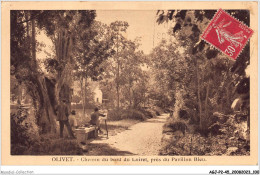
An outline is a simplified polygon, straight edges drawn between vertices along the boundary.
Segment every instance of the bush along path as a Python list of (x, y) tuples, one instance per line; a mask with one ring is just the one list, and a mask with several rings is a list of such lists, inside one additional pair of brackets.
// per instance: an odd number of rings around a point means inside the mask
[(226, 115), (219, 113), (214, 113), (215, 120), (207, 130), (206, 134), (199, 131), (197, 126), (191, 123), (187, 120), (182, 119), (173, 117), (169, 117), (163, 127), (162, 146), (160, 151), (160, 155), (228, 155), (226, 156), (235, 155), (249, 155), (250, 148), (249, 145), (249, 140), (247, 131), (247, 125), (245, 121), (238, 121), (238, 115)]
[[(100, 139), (94, 140), (88, 145), (89, 151), (84, 154), (89, 155), (128, 155), (143, 155), (152, 156), (159, 155), (159, 151), (161, 147), (161, 142), (163, 126), (165, 123), (168, 116), (166, 113), (161, 115), (154, 118), (148, 119), (146, 121), (133, 125), (126, 130), (118, 134), (113, 136), (109, 136), (109, 138), (104, 137), (100, 137)], [(91, 152), (95, 149), (95, 153)]]

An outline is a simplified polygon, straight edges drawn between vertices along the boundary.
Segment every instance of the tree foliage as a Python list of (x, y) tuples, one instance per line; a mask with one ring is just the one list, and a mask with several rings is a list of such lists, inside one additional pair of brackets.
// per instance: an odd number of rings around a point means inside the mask
[[(136, 108), (143, 104), (146, 98), (145, 95), (147, 89), (145, 85), (148, 80), (147, 73), (143, 70), (142, 66), (144, 63), (145, 58), (143, 52), (138, 50), (139, 44), (138, 38), (134, 42), (128, 39), (123, 35), (129, 25), (125, 22), (121, 21), (117, 21), (110, 24), (112, 40), (113, 44), (113, 49), (115, 50), (115, 54), (109, 59), (105, 62), (104, 67), (104, 72), (102, 75), (103, 78), (101, 82), (103, 91), (106, 95), (110, 102), (113, 106), (129, 108)], [(115, 96), (117, 97), (115, 100)]]

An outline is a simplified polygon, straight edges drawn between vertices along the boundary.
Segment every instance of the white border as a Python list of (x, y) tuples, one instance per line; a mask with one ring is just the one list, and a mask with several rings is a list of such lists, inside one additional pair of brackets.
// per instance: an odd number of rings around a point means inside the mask
[[(3, 166), (0, 159), (0, 172), (6, 171), (10, 171), (11, 174), (26, 174), (21, 171), (33, 171), (33, 174), (114, 174), (112, 175), (119, 174), (209, 174), (209, 170), (224, 170), (222, 171), (229, 170), (230, 172), (233, 170), (259, 170), (259, 165), (251, 166)], [(260, 9), (259, 0), (252, 0), (258, 2), (258, 12)], [(258, 71), (260, 67), (260, 63), (258, 61)], [(258, 34), (258, 42), (259, 44), (260, 38)], [(260, 85), (260, 79), (258, 75), (258, 81)], [(142, 0), (145, 1), (156, 1), (154, 0)], [(242, 1), (240, 0), (228, 0), (231, 1)], [(260, 27), (260, 23), (258, 23), (258, 30)], [(260, 56), (260, 52), (258, 52), (258, 59)], [(0, 88), (1, 86), (1, 77), (0, 75)], [(258, 44), (258, 50), (260, 50), (260, 46)], [(44, 1), (53, 1), (51, 0), (41, 0)], [(258, 115), (260, 112), (259, 107), (258, 109)], [(258, 120), (258, 125), (259, 127), (260, 120)], [(0, 61), (0, 70), (1, 68), (1, 59)], [(1, 99), (0, 101), (0, 110), (1, 108)], [(0, 10), (0, 18), (1, 16), (1, 8)], [(258, 143), (259, 141), (259, 133), (258, 135)], [(1, 138), (0, 140), (0, 148), (1, 146)], [(258, 162), (260, 160), (258, 154)], [(12, 0), (4, 0), (7, 1), (14, 1)], [(15, 0), (18, 1), (25, 1), (23, 0)], [(209, 1), (207, 0), (199, 0), (202, 1)], [(217, 0), (220, 1), (227, 1), (225, 0)], [(0, 127), (1, 125), (1, 118), (0, 120)], [(61, 0), (54, 0), (57, 1), (63, 1)], [(91, 1), (97, 1), (95, 0), (88, 0)], [(166, 1), (172, 1), (170, 0), (163, 0)], [(98, 0), (101, 1), (106, 1), (104, 0)], [(243, 0), (246, 1), (251, 1), (249, 0)], [(76, 0), (69, 0), (74, 1)], [(117, 1), (119, 0), (112, 0)], [(258, 18), (259, 20), (259, 13)], [(1, 26), (0, 31), (1, 33)], [(0, 51), (1, 53), (1, 46)], [(135, 1), (141, 1), (137, 0)], [(196, 1), (192, 0), (190, 1)], [(259, 95), (258, 98), (259, 101)], [(28, 0), (31, 1), (33, 0)], [(0, 96), (1, 98), (1, 93)], [(259, 150), (258, 153), (259, 155)], [(1, 157), (1, 152), (0, 155)]]

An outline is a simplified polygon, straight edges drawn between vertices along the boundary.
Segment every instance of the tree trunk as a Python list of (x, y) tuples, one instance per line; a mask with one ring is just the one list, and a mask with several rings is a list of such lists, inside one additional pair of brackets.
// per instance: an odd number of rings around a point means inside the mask
[(30, 50), (30, 53), (29, 54), (31, 58), (31, 49), (30, 49), (31, 45), (30, 36), (30, 31), (29, 33), (30, 29), (29, 25), (30, 25), (28, 20), (30, 16), (29, 17), (29, 12), (27, 13), (25, 13), (25, 17), (27, 22), (26, 21), (26, 25), (27, 39), (27, 43), (28, 41), (27, 46), (29, 51)]
[(210, 81), (208, 81), (207, 88), (206, 89), (206, 93), (205, 106), (205, 117), (209, 118), (208, 117), (208, 99), (209, 93)]
[(82, 78), (85, 80), (83, 80), (84, 84), (83, 91), (84, 91), (83, 100), (84, 98), (83, 103), (84, 101), (83, 106), (83, 116), (85, 119), (86, 109), (85, 110), (86, 102), (86, 78)]
[(82, 105), (83, 113), (83, 117), (85, 117), (85, 87), (83, 74), (80, 78), (81, 92), (81, 97)]
[(118, 35), (120, 34), (117, 34), (117, 83), (116, 87), (117, 95), (117, 107), (119, 110), (120, 104), (120, 99), (119, 88), (120, 84), (119, 86), (119, 81), (120, 71), (119, 73), (120, 69), (120, 66), (118, 52), (118, 46), (119, 48), (118, 43), (119, 45), (118, 40)]
[(38, 114), (37, 121), (38, 125), (41, 127), (42, 133), (52, 132), (56, 132), (56, 123), (55, 119), (54, 108), (51, 104), (51, 102), (49, 98), (48, 91), (45, 80), (45, 77), (41, 75), (38, 71), (38, 67), (36, 57), (36, 38), (35, 27), (35, 23), (34, 18), (31, 22), (32, 34), (31, 38), (32, 54), (31, 66), (32, 70), (33, 70), (31, 74), (33, 82), (36, 87), (36, 91), (38, 92), (39, 102)]
[(231, 81), (232, 75), (229, 68), (230, 68), (230, 62), (228, 62), (228, 66), (227, 75), (226, 82), (223, 83), (227, 85), (225, 86), (224, 87), (227, 95), (226, 96), (226, 107), (228, 107), (229, 111), (227, 112), (231, 112), (232, 98), (231, 99), (232, 91), (233, 89), (230, 87), (233, 82)]
[(132, 107), (132, 100), (131, 87), (129, 85), (129, 106)]
[(133, 97), (131, 89), (132, 89), (132, 83), (130, 79), (129, 80), (128, 84), (129, 83), (128, 91), (129, 95), (128, 93), (129, 97), (129, 105), (131, 109), (132, 107), (132, 102), (133, 104), (132, 100), (133, 101), (132, 99)]
[(35, 21), (33, 18), (32, 23), (32, 38), (31, 42), (32, 50), (32, 59), (31, 64), (32, 68), (33, 68), (37, 69), (36, 54), (36, 41), (35, 26)]
[(196, 75), (197, 81), (197, 93), (199, 108), (199, 113), (200, 125), (200, 129), (202, 129), (202, 107), (200, 93), (201, 89), (200, 91), (201, 88), (200, 87), (199, 74), (198, 61), (196, 61), (196, 73), (197, 77)]
[(55, 97), (58, 104), (59, 104), (63, 101), (66, 101), (66, 104), (68, 108), (69, 114), (71, 111), (71, 103), (72, 91), (71, 87), (73, 83), (73, 79), (72, 70), (73, 70), (71, 54), (72, 42), (71, 34), (68, 31), (61, 28), (57, 33), (54, 38), (55, 44), (56, 57), (59, 64), (60, 69), (58, 70), (58, 74), (56, 78), (57, 82), (55, 86)]
[(56, 131), (56, 116), (54, 112), (54, 109), (55, 107), (51, 105), (51, 100), (50, 102), (49, 93), (46, 84), (45, 77), (41, 76), (37, 76), (35, 80), (37, 85), (37, 89), (39, 97), (39, 111), (40, 117), (38, 120), (38, 125), (42, 126), (41, 127), (41, 131), (42, 133), (46, 133), (50, 132), (55, 133)]
[(119, 85), (117, 85), (117, 106), (118, 110), (120, 106), (120, 100), (119, 89)]

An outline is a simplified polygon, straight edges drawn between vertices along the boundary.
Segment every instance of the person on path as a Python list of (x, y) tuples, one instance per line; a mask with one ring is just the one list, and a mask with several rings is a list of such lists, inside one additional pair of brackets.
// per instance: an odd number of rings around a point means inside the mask
[(104, 115), (100, 113), (99, 114), (99, 110), (97, 107), (93, 110), (95, 111), (91, 114), (91, 117), (90, 124), (98, 126), (97, 127), (97, 129), (101, 134), (102, 132), (100, 128), (100, 121), (99, 116), (105, 117), (105, 115)]
[(59, 121), (60, 127), (60, 138), (63, 138), (63, 134), (64, 124), (67, 128), (68, 132), (70, 136), (70, 138), (74, 139), (75, 137), (72, 130), (68, 120), (69, 114), (68, 106), (66, 104), (66, 100), (62, 100), (62, 102), (58, 105), (57, 110), (57, 120)]

